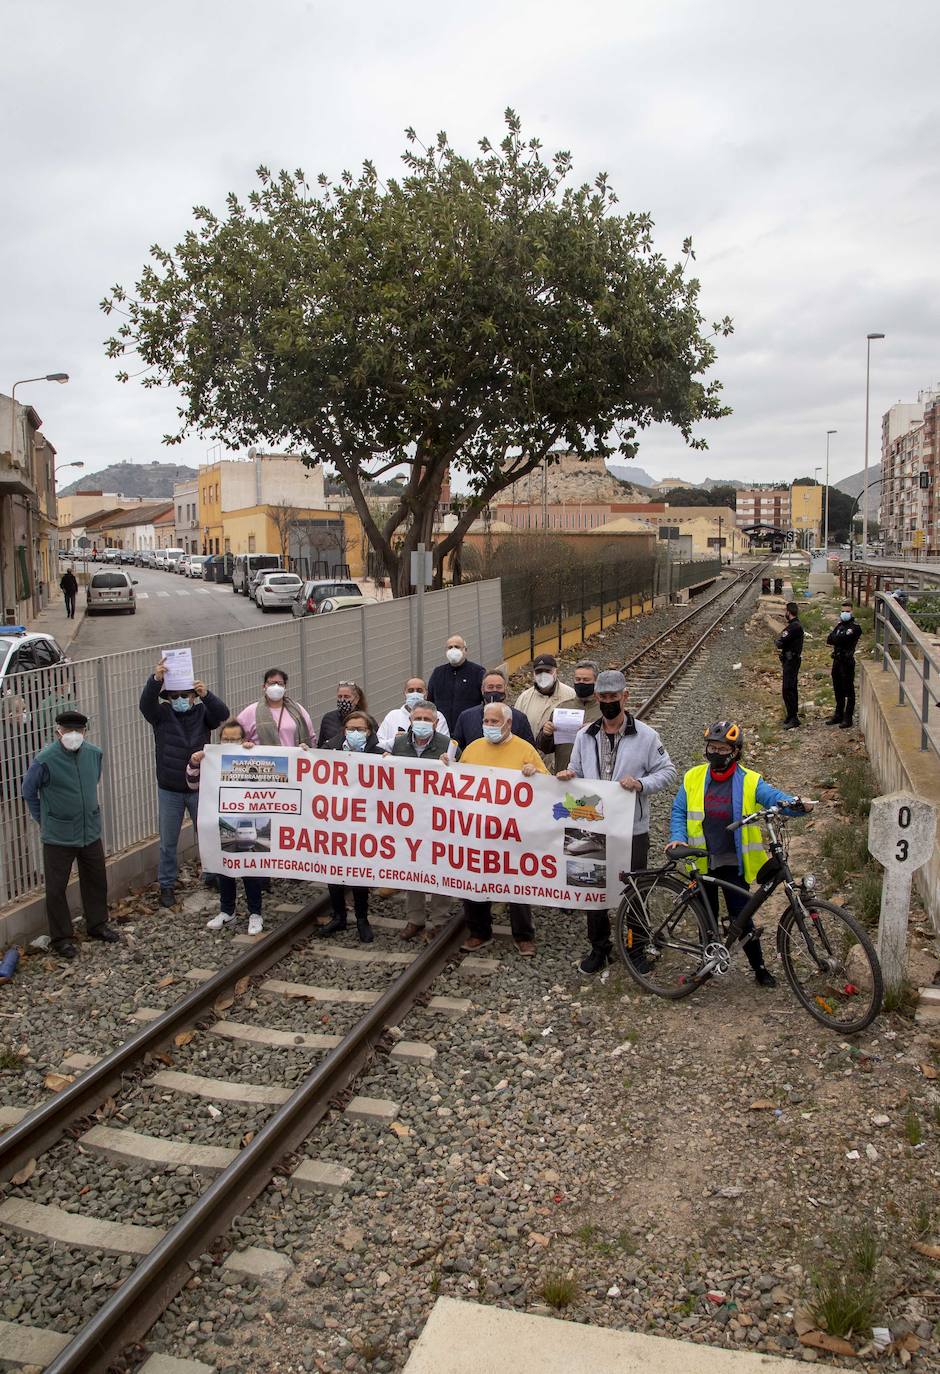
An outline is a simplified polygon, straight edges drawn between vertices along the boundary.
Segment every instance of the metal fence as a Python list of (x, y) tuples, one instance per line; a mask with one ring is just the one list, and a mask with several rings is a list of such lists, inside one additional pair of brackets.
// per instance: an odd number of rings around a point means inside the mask
[(897, 679), (898, 705), (907, 706), (918, 719), (920, 734), (920, 750), (931, 750), (940, 758), (940, 722), (937, 717), (940, 700), (940, 637), (921, 631), (893, 597), (878, 592), (875, 596), (875, 639), (883, 670), (892, 672)]
[(309, 711), (315, 723), (334, 705), (337, 680), (354, 679), (365, 691), (370, 712), (379, 719), (402, 701), (404, 680), (416, 670), (426, 675), (442, 658), (447, 636), (458, 632), (466, 638), (471, 658), (486, 663), (501, 662), (503, 641), (500, 582), (491, 580), (424, 594), (424, 663), (415, 663), (417, 636), (415, 597), (377, 603), (331, 615), (281, 619), (252, 628), (192, 639), (181, 636), (154, 646), (16, 675), (4, 684), (0, 712), (0, 908), (43, 887), (39, 830), (29, 817), (19, 794), (23, 777), (35, 753), (54, 737), (54, 716), (69, 705), (80, 708), (89, 718), (89, 738), (105, 750), (101, 795), (105, 850), (113, 855), (156, 836), (157, 806), (152, 731), (139, 712), (138, 701), (145, 682), (165, 648), (191, 646), (196, 676), (225, 701), (234, 715), (259, 696), (264, 669), (277, 665), (289, 674), (291, 692)]

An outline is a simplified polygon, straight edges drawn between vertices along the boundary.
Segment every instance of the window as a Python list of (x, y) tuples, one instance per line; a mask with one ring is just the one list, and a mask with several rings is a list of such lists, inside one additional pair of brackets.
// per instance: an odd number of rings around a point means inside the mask
[(248, 536), (248, 553), (251, 554), (256, 552), (256, 540), (254, 534)]

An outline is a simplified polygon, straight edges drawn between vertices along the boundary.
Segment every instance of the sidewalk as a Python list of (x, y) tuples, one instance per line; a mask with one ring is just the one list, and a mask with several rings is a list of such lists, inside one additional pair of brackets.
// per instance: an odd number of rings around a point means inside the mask
[(54, 598), (47, 607), (24, 624), (29, 631), (50, 634), (54, 637), (62, 650), (67, 652), (83, 622), (85, 614), (84, 598), (82, 594), (84, 589), (80, 588), (77, 600), (75, 618), (70, 620), (66, 615), (63, 595), (57, 589)]

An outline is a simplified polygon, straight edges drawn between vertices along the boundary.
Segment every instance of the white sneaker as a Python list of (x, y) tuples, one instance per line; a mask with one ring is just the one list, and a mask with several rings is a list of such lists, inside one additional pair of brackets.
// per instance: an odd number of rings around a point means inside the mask
[(263, 923), (263, 917), (260, 915), (253, 914), (249, 916), (248, 931), (248, 936), (256, 936), (262, 933), (264, 928)]
[(210, 931), (218, 931), (235, 923), (236, 917), (235, 913), (229, 914), (221, 911), (206, 923), (206, 929)]

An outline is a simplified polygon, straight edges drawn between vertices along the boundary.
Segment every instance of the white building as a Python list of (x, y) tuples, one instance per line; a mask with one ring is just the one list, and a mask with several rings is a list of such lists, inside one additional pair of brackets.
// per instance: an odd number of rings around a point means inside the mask
[(200, 553), (200, 539), (198, 497), (198, 476), (173, 485), (173, 494), (175, 513), (175, 546), (181, 548), (187, 553)]

